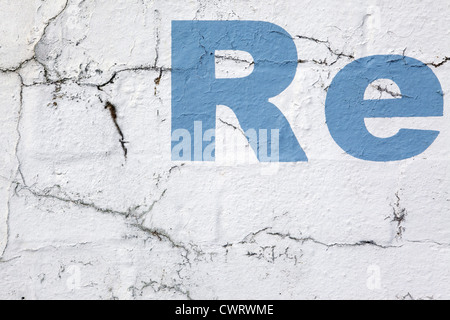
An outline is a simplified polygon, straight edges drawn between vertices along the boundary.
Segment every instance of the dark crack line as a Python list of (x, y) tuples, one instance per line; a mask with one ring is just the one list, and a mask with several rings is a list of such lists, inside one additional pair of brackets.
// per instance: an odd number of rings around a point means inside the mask
[(427, 63), (427, 65), (432, 66), (436, 68), (438, 68), (442, 66), (448, 62), (450, 61), (450, 57), (445, 57), (441, 62), (437, 63)]
[[(327, 244), (310, 237), (301, 238), (295, 237), (289, 234), (285, 234), (274, 232), (268, 232), (273, 229), (269, 227), (253, 233), (252, 233), (245, 237), (244, 240), (238, 243), (242, 245), (245, 244), (256, 243), (255, 237), (261, 234), (278, 237), (283, 239), (287, 239), (304, 244), (307, 242), (311, 242), (328, 248), (339, 247), (354, 247), (371, 246), (376, 247), (382, 249), (388, 249), (399, 248), (403, 246), (384, 246), (379, 244), (372, 240), (364, 240), (354, 243), (337, 243)], [(228, 244), (222, 247), (224, 248), (233, 247), (233, 244)]]
[(191, 296), (189, 291), (184, 291), (181, 289), (179, 284), (169, 285), (164, 284), (153, 280), (148, 281), (150, 282), (146, 282), (142, 281), (142, 286), (141, 288), (133, 287), (129, 288), (132, 290), (137, 290), (140, 292), (140, 296), (144, 295), (143, 294), (143, 292), (146, 288), (150, 288), (156, 293), (158, 293), (162, 291), (170, 291), (182, 294), (184, 296), (189, 300), (193, 300)]
[(0, 259), (0, 264), (5, 264), (16, 260), (21, 258), (23, 256), (15, 256), (15, 257), (5, 260), (1, 258)]
[(161, 15), (159, 10), (155, 10), (154, 13), (155, 26), (154, 31), (156, 40), (155, 51), (155, 58), (154, 65), (152, 65), (156, 68), (158, 64), (159, 60), (159, 49), (161, 42), (159, 25), (161, 24)]
[(403, 224), (406, 220), (406, 218), (408, 214), (407, 210), (405, 208), (401, 207), (401, 199), (398, 192), (395, 194), (397, 201), (396, 199), (396, 204), (392, 205), (393, 210), (393, 214), (391, 222), (397, 224), (397, 236), (396, 234), (397, 239), (402, 239), (403, 235), (406, 230), (406, 229)]
[(187, 258), (191, 251), (184, 245), (180, 243), (173, 240), (165, 231), (158, 229), (147, 228), (141, 224), (133, 224), (132, 226), (137, 228), (142, 231), (151, 236), (154, 238), (156, 238), (161, 242), (165, 240), (166, 242), (170, 243), (173, 248), (183, 250), (186, 254), (185, 258)]
[(284, 257), (286, 259), (284, 260), (289, 260), (294, 261), (294, 265), (298, 265), (298, 263), (299, 259), (303, 257), (304, 255), (302, 250), (300, 255), (290, 255), (289, 251), (290, 247), (285, 248), (285, 249), (282, 253), (276, 254), (274, 250), (278, 247), (275, 245), (273, 246), (261, 246), (258, 253), (256, 252), (252, 252), (248, 251), (246, 255), (248, 257), (253, 257), (259, 260), (265, 260), (270, 263), (275, 264), (276, 261)]
[[(90, 203), (80, 199), (72, 199), (64, 194), (64, 197), (51, 194), (51, 188), (43, 191), (36, 191), (29, 187), (16, 182), (18, 189), (26, 190), (38, 199), (45, 199), (56, 200), (61, 202), (91, 209), (104, 214), (109, 214), (115, 216), (121, 216), (125, 218), (131, 227), (133, 227), (144, 233), (150, 237), (157, 239), (162, 242), (166, 242), (170, 244), (172, 248), (180, 250), (183, 252), (182, 256), (186, 264), (190, 266), (191, 264), (189, 257), (193, 251), (198, 256), (202, 254), (201, 250), (195, 249), (195, 245), (191, 245), (192, 251), (188, 246), (176, 241), (166, 232), (160, 229), (154, 229), (146, 227), (141, 223), (140, 224), (137, 217), (136, 219), (135, 212), (136, 208), (129, 208), (126, 212), (113, 210), (106, 208), (102, 208), (92, 203)], [(160, 199), (164, 197), (166, 191), (164, 191)], [(132, 222), (128, 220), (132, 218)]]
[[(154, 81), (154, 82), (156, 86), (160, 85), (161, 80), (163, 75), (163, 71), (164, 70), (160, 69), (160, 72), (158, 76)], [(156, 92), (156, 89), (155, 90)]]
[(130, 209), (126, 212), (122, 212), (113, 210), (112, 209), (102, 208), (92, 203), (87, 202), (80, 199), (72, 199), (69, 197), (63, 197), (50, 194), (50, 189), (45, 190), (41, 192), (40, 191), (36, 191), (29, 187), (16, 182), (18, 187), (16, 193), (20, 190), (25, 190), (29, 192), (34, 196), (38, 198), (57, 200), (65, 203), (83, 207), (93, 209), (98, 212), (106, 214), (118, 215), (119, 216), (130, 217), (132, 214), (132, 209)]
[(127, 159), (128, 151), (126, 144), (129, 143), (125, 141), (125, 138), (123, 133), (118, 123), (117, 116), (117, 110), (115, 106), (113, 104), (108, 101), (107, 103), (106, 101), (105, 109), (107, 109), (110, 111), (111, 117), (118, 132), (121, 138), (119, 141), (123, 150), (125, 159)]
[(324, 246), (328, 248), (339, 247), (353, 247), (372, 246), (383, 249), (395, 248), (399, 248), (399, 246), (384, 246), (376, 243), (375, 241), (371, 240), (364, 240), (354, 243), (337, 243), (327, 244), (323, 242), (317, 240), (311, 237), (301, 238), (297, 238), (292, 236), (288, 234), (274, 233), (268, 232), (267, 234), (272, 236), (276, 236), (285, 239), (285, 238), (298, 242), (304, 243), (308, 242), (312, 242), (316, 244)]
[(225, 125), (232, 128), (237, 131), (238, 131), (247, 138), (247, 136), (243, 130), (236, 126), (223, 120), (219, 118), (219, 121)]
[(168, 190), (169, 189), (165, 189), (162, 193), (160, 197), (152, 203), (148, 209), (149, 210), (147, 210), (143, 212), (139, 215), (138, 219), (141, 219), (148, 214), (151, 213), (154, 208), (156, 204), (162, 200), (166, 194)]
[(432, 244), (443, 247), (450, 247), (450, 243), (443, 243), (435, 241), (429, 240), (406, 240), (406, 242), (416, 244)]
[(408, 292), (405, 296), (403, 296), (397, 295), (397, 299), (403, 301), (409, 300), (412, 301), (421, 301), (430, 300), (434, 300), (434, 297), (432, 296), (428, 296), (416, 299), (412, 294)]
[[(336, 51), (331, 48), (331, 43), (327, 40), (328, 41), (321, 40), (311, 37), (297, 35), (296, 38), (301, 40), (305, 40), (312, 41), (319, 44), (323, 44), (331, 54), (337, 57), (335, 61), (331, 63), (327, 63), (326, 59), (323, 61), (319, 61), (313, 60), (314, 63), (319, 64), (323, 64), (328, 66), (332, 66), (338, 62), (341, 58), (346, 58), (351, 60), (355, 60), (355, 56), (351, 54), (344, 54), (346, 53)], [(304, 62), (305, 60), (299, 60), (299, 64), (301, 62), (300, 61)]]
[[(136, 66), (138, 67), (126, 68), (121, 70), (115, 71), (109, 80), (104, 83), (100, 84), (92, 84), (87, 83), (82, 85), (88, 86), (92, 86), (97, 87), (98, 91), (103, 91), (103, 88), (107, 87), (108, 85), (113, 84), (117, 77), (120, 73), (130, 72), (149, 71), (153, 71), (160, 72), (161, 75), (166, 72), (170, 72), (173, 70), (170, 68), (161, 67), (155, 66)], [(63, 81), (72, 81), (76, 83), (78, 83), (79, 79), (74, 78), (72, 79), (66, 79)]]
[(20, 176), (23, 183), (26, 184), (25, 178), (22, 171), (21, 166), (22, 166), (21, 161), (19, 157), (19, 149), (22, 138), (22, 135), (20, 130), (20, 126), (22, 121), (23, 112), (24, 96), (23, 98), (24, 92), (24, 82), (22, 77), (19, 73), (19, 78), (21, 83), (20, 94), (20, 100), (19, 102), (20, 104), (18, 117), (16, 129), (17, 136), (18, 136), (14, 151), (18, 165), (17, 168), (17, 172)]
[(67, 8), (69, 5), (70, 0), (67, 0), (64, 6), (61, 10), (61, 11), (51, 18), (46, 22), (43, 30), (42, 35), (38, 41), (36, 43), (33, 48), (33, 56), (23, 61), (16, 67), (9, 68), (5, 69), (0, 69), (0, 72), (5, 73), (15, 73), (19, 71), (26, 64), (32, 61), (35, 61), (44, 67), (45, 72), (47, 72), (46, 67), (36, 59), (36, 48), (45, 36), (48, 28), (52, 22), (56, 20)]
[(35, 57), (34, 56), (31, 58), (27, 59), (23, 61), (16, 67), (11, 68), (1, 69), (0, 70), (1, 73), (16, 73), (20, 71), (23, 67), (23, 66), (32, 61), (35, 61)]
[(231, 56), (215, 55), (215, 58), (220, 59), (226, 61), (232, 61), (236, 63), (245, 63), (251, 66), (255, 64), (255, 61), (249, 61), (247, 60), (234, 57)]
[(14, 151), (17, 163), (17, 167), (16, 172), (8, 188), (8, 199), (7, 203), (6, 224), (6, 240), (5, 245), (1, 253), (0, 252), (0, 257), (3, 257), (7, 249), (9, 244), (10, 232), (10, 225), (11, 203), (11, 194), (12, 188), (15, 184), (14, 180), (20, 176), (24, 185), (25, 183), (25, 179), (21, 169), (21, 161), (19, 155), (19, 149), (20, 143), (22, 138), (20, 128), (23, 112), (23, 90), (24, 86), (23, 79), (19, 73), (18, 76), (20, 80), (19, 104), (18, 117), (16, 127), (17, 139)]
[[(382, 94), (383, 92), (388, 94), (394, 98), (412, 98), (412, 97), (391, 91), (387, 88), (385, 88), (380, 85), (370, 85)], [(380, 97), (381, 99), (381, 96)]]

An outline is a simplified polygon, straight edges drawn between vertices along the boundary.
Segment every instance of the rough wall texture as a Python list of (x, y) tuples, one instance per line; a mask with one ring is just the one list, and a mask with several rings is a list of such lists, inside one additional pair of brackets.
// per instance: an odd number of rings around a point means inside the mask
[[(19, 299), (67, 298), (172, 299), (260, 298), (265, 299), (333, 298), (450, 299), (450, 134), (447, 93), (450, 89), (449, 1), (326, 0), (314, 1), (282, 0), (176, 0), (2, 0), (0, 4), (0, 151), (0, 298)], [(171, 20), (261, 20), (279, 25), (293, 36), (300, 60), (294, 83), (273, 101), (285, 115), (309, 157), (309, 162), (265, 166), (254, 159), (230, 161), (217, 152), (217, 163), (175, 163), (171, 161)], [(440, 130), (439, 138), (424, 154), (408, 160), (383, 163), (362, 161), (345, 154), (331, 137), (326, 124), (324, 108), (328, 86), (340, 69), (355, 59), (376, 54), (408, 55), (429, 64), (439, 79), (444, 92), (445, 108), (444, 117), (412, 119), (369, 119), (366, 125), (374, 135), (390, 137), (403, 127)], [(229, 137), (246, 146), (236, 116), (226, 106), (218, 106), (218, 146)], [(217, 73), (226, 77), (248, 72), (251, 67), (246, 56), (239, 59), (225, 54), (217, 57)], [(397, 95), (395, 86), (380, 85), (368, 90), (367, 95), (388, 98)]]

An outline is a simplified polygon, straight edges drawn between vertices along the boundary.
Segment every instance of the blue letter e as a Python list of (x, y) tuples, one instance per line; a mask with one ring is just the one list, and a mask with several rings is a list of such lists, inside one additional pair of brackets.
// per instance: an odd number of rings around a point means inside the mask
[[(203, 155), (215, 141), (216, 113), (216, 105), (225, 105), (232, 109), (238, 120), (259, 160), (263, 162), (268, 161), (260, 155), (260, 150), (276, 150), (279, 162), (294, 162), (307, 161), (307, 157), (298, 142), (288, 122), (279, 109), (268, 100), (282, 93), (292, 82), (296, 72), (298, 60), (296, 48), (291, 36), (283, 29), (267, 22), (247, 21), (173, 21), (172, 26), (172, 160), (195, 161), (215, 161), (215, 151), (208, 156)], [(215, 52), (221, 50), (245, 51), (254, 58), (254, 72), (247, 77), (236, 79), (217, 79), (215, 75)], [(279, 141), (274, 141), (274, 136), (279, 137)], [(256, 134), (249, 135), (250, 131)], [(275, 135), (273, 130), (278, 130)]]
[[(328, 127), (333, 138), (340, 147), (349, 154), (359, 159), (371, 161), (383, 162), (404, 160), (421, 154), (433, 143), (439, 134), (439, 131), (402, 129), (394, 136), (389, 138), (379, 138), (370, 134), (365, 124), (365, 118), (418, 117), (438, 117), (443, 116), (443, 95), (441, 86), (439, 81), (431, 69), (423, 63), (413, 58), (393, 55), (379, 55), (360, 59), (353, 62), (340, 71), (333, 81), (329, 89), (326, 104), (326, 115)], [(364, 100), (365, 92), (369, 85), (378, 79), (387, 79), (396, 83), (401, 90), (401, 99), (369, 100)]]

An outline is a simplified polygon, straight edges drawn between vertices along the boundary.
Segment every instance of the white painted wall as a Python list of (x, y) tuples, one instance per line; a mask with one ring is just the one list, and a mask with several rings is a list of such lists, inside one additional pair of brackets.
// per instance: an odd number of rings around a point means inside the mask
[[(450, 134), (449, 117), (450, 63), (443, 63), (450, 54), (450, 4), (447, 0), (372, 1), (224, 0), (114, 0), (3, 0), (0, 4), (0, 225), (0, 299), (42, 299), (46, 298), (195, 299), (314, 299), (342, 298), (395, 299), (450, 299)], [(233, 145), (218, 146), (218, 163), (174, 163), (170, 161), (171, 20), (263, 20), (282, 26), (294, 37), (301, 61), (295, 81), (284, 93), (272, 100), (284, 113), (308, 155), (310, 162), (267, 166), (258, 163), (251, 155), (236, 162), (230, 160)], [(389, 163), (364, 162), (345, 154), (332, 139), (325, 122), (324, 106), (327, 88), (338, 71), (353, 60), (373, 54), (404, 54), (429, 64), (440, 80), (445, 94), (445, 117), (425, 119), (378, 119), (366, 122), (373, 135), (392, 136), (402, 127), (440, 130), (442, 134), (426, 152), (413, 159)], [(218, 106), (218, 141), (236, 141), (246, 148), (236, 117), (227, 107)], [(246, 73), (245, 66), (219, 58), (218, 69), (229, 75)], [(117, 108), (117, 122), (123, 134), (128, 155), (125, 159), (120, 136), (106, 105), (107, 100)], [(400, 224), (394, 219), (407, 214)]]

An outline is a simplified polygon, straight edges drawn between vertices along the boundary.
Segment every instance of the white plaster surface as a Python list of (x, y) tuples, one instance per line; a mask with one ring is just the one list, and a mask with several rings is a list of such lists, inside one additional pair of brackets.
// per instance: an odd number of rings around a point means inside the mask
[[(417, 299), (450, 299), (450, 121), (448, 112), (450, 85), (450, 2), (446, 0), (397, 1), (377, 0), (267, 0), (1, 0), (0, 13), (0, 299)], [(226, 106), (218, 106), (218, 163), (172, 163), (170, 158), (171, 76), (171, 20), (260, 20), (274, 23), (286, 29), (295, 38), (300, 60), (295, 80), (285, 92), (271, 101), (283, 111), (309, 158), (309, 162), (273, 165), (259, 164), (253, 154), (232, 161), (234, 146), (220, 141), (236, 141), (244, 154), (247, 147), (234, 114)], [(391, 136), (403, 127), (440, 130), (439, 138), (424, 154), (409, 160), (387, 163), (364, 162), (345, 154), (333, 140), (326, 125), (324, 107), (327, 89), (337, 72), (354, 59), (376, 54), (404, 54), (429, 64), (441, 82), (445, 101), (444, 117), (412, 119), (372, 119), (366, 122), (370, 131), (380, 137)], [(251, 65), (241, 60), (234, 62), (226, 55), (217, 58), (222, 76), (246, 75)], [(121, 137), (106, 103), (115, 106)], [(387, 83), (386, 88), (398, 94), (394, 85)], [(377, 97), (377, 90), (368, 90), (367, 94)], [(378, 91), (381, 98), (389, 98), (384, 91)]]

